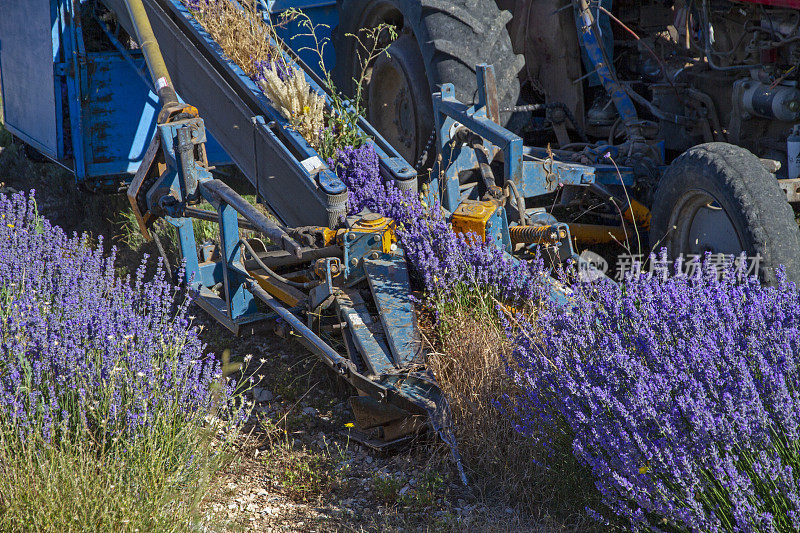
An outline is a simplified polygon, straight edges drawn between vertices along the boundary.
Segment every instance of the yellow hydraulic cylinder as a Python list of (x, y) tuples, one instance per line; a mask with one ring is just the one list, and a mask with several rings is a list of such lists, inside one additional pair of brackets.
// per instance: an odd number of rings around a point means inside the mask
[(569, 223), (570, 235), (583, 244), (601, 244), (613, 242), (625, 242), (626, 238), (632, 235), (632, 231), (627, 233), (623, 226), (614, 226), (576, 223)]

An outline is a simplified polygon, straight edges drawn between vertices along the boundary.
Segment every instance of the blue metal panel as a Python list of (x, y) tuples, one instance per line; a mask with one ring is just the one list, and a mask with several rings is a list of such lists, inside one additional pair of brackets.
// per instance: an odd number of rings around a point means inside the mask
[(166, 217), (166, 220), (176, 228), (180, 250), (183, 259), (186, 279), (191, 282), (191, 286), (196, 289), (200, 287), (204, 276), (199, 266), (194, 233), (194, 228), (191, 218), (180, 218)]
[[(332, 30), (338, 25), (338, 13), (335, 1), (327, 0), (277, 0), (267, 2), (272, 21), (276, 23), (280, 21), (280, 14), (291, 8), (300, 9), (309, 17), (315, 27), (316, 40), (320, 43), (326, 43), (323, 50), (324, 70), (332, 71), (335, 66), (335, 53), (331, 41)], [(301, 21), (294, 21), (288, 24), (276, 26), (276, 33), (281, 40), (297, 53), (301, 60), (316, 74), (324, 79), (325, 73), (320, 63), (319, 55), (314, 51), (316, 47), (314, 39), (308, 34), (309, 30), (301, 25)]]
[(364, 259), (364, 267), (371, 290), (395, 364), (398, 368), (411, 363), (422, 354), (422, 344), (418, 336), (416, 316), (411, 300), (410, 279), (404, 254), (381, 254), (377, 259)]
[(0, 18), (0, 81), (2, 88), (5, 127), (12, 133), (50, 157), (58, 158), (58, 122), (56, 102), (61, 96), (55, 94), (54, 49), (59, 44), (53, 40), (58, 34), (54, 29), (54, 18), (49, 0), (3, 0)]
[(129, 63), (117, 53), (90, 54), (87, 71), (88, 93), (84, 95), (84, 122), (83, 126), (86, 172), (87, 176), (100, 176), (113, 174), (132, 173), (137, 170), (155, 132), (155, 118), (160, 106), (157, 96), (151, 92)]
[[(81, 116), (87, 115), (85, 127), (77, 127), (83, 135), (84, 131), (91, 145), (87, 154), (88, 167), (85, 174), (92, 177), (129, 172), (135, 173), (148, 146), (155, 133), (156, 119), (160, 104), (147, 71), (147, 66), (140, 51), (127, 49), (108, 28), (103, 20), (95, 19), (117, 51), (91, 54), (87, 62), (91, 67), (82, 71), (87, 80), (87, 93), (80, 98), (87, 109), (81, 111)], [(214, 165), (231, 164), (231, 159), (210, 134), (205, 145), (209, 164)], [(107, 132), (120, 132), (109, 139)], [(100, 160), (91, 160), (100, 152)]]
[(369, 372), (375, 375), (381, 375), (394, 369), (389, 349), (383, 336), (377, 337), (373, 332), (376, 328), (368, 309), (360, 295), (355, 291), (347, 292), (349, 299), (341, 297), (337, 298), (338, 303), (342, 317), (347, 324), (357, 351)]
[(502, 206), (498, 208), (487, 223), (486, 232), (488, 240), (492, 241), (495, 246), (506, 251), (510, 254), (512, 253), (512, 245), (509, 232), (509, 227), (506, 212)]
[(200, 264), (200, 270), (199, 283), (204, 286), (208, 287), (212, 287), (217, 283), (223, 280), (222, 262), (216, 261), (214, 262), (207, 262)]
[(241, 255), (239, 243), (238, 213), (229, 205), (221, 203), (217, 206), (220, 229), (220, 241), (222, 255), (223, 281), (226, 298), (228, 305), (228, 316), (234, 321), (256, 313), (257, 309), (253, 296), (244, 286), (249, 274), (239, 267), (241, 263)]
[[(131, 50), (127, 59), (119, 52), (90, 53), (87, 58), (85, 72), (87, 93), (80, 95), (83, 105), (81, 115), (83, 122), (80, 126), (82, 139), (84, 170), (81, 174), (87, 177), (95, 177), (136, 172), (155, 132), (156, 119), (160, 104), (157, 96), (149, 86), (149, 80), (140, 76), (137, 68), (146, 69), (141, 52)], [(210, 164), (224, 164), (231, 161), (214, 140), (206, 144)]]

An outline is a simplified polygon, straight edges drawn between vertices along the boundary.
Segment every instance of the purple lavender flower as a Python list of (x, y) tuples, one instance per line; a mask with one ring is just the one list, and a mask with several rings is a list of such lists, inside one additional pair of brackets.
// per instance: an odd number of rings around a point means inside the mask
[(502, 299), (516, 301), (536, 301), (544, 296), (543, 267), (539, 260), (528, 263), (512, 259), (490, 242), (481, 240), (474, 235), (457, 235), (451, 229), (438, 204), (426, 207), (415, 193), (401, 191), (392, 183), (385, 182), (380, 175), (378, 157), (372, 145), (366, 144), (358, 148), (347, 147), (338, 151), (336, 157), (329, 160), (329, 165), (344, 182), (349, 191), (349, 209), (354, 214), (366, 209), (394, 219), (398, 223), (397, 234), (411, 267), (428, 291), (448, 293), (458, 284), (474, 287), (480, 286), (493, 291)]
[(538, 314), (535, 324), (519, 316), (517, 326), (509, 329), (516, 346), (507, 369), (522, 391), (516, 402), (522, 432), (547, 444), (554, 435), (570, 435), (574, 454), (590, 468), (606, 505), (636, 530), (743, 531), (797, 531), (800, 506), (800, 360), (800, 294), (794, 284), (781, 280), (776, 288), (762, 286), (756, 278), (743, 278), (733, 265), (719, 275), (714, 265), (708, 264), (693, 276), (677, 275), (664, 278), (633, 272), (622, 285), (606, 282), (574, 285), (570, 306), (546, 305)]
[(252, 75), (252, 79), (257, 82), (266, 82), (264, 71), (269, 70), (274, 71), (281, 81), (286, 81), (286, 79), (294, 75), (294, 69), (285, 59), (282, 55), (276, 53), (276, 57), (268, 57), (267, 59), (254, 61), (253, 66), (256, 72)]
[[(91, 247), (88, 236), (68, 235), (37, 215), (32, 195), (0, 196), (0, 415), (25, 438), (38, 431), (47, 441), (81, 426), (103, 430), (109, 434), (135, 436), (150, 424), (160, 411), (195, 420), (215, 411), (217, 403), (212, 392), (220, 377), (220, 366), (212, 356), (206, 356), (196, 328), (186, 314), (189, 302), (165, 278), (160, 262), (154, 280), (144, 282), (144, 262), (132, 279), (119, 279), (114, 270), (115, 249), (106, 257), (102, 243)], [(226, 401), (224, 390), (217, 400)]]

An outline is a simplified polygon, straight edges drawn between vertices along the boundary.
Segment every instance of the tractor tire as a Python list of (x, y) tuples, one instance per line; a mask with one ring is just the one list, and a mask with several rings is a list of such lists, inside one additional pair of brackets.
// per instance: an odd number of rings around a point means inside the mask
[(653, 202), (649, 245), (656, 251), (664, 246), (670, 258), (674, 259), (681, 255), (701, 255), (705, 252), (739, 255), (743, 251), (751, 258), (759, 256), (758, 276), (768, 284), (776, 284), (776, 268), (783, 266), (788, 280), (800, 283), (800, 232), (791, 207), (773, 175), (768, 172), (757, 157), (743, 148), (725, 143), (708, 143), (693, 147), (674, 160), (660, 180)]
[[(339, 88), (351, 96), (355, 91), (354, 78), (360, 70), (358, 62), (358, 42), (348, 34), (358, 35), (361, 29), (375, 27), (383, 22), (395, 25), (399, 36), (410, 35), (416, 43), (419, 53), (405, 55), (421, 57), (426, 80), (415, 80), (428, 95), (437, 90), (445, 83), (453, 83), (456, 98), (465, 103), (475, 103), (477, 95), (476, 64), (486, 63), (494, 66), (500, 108), (514, 107), (518, 102), (520, 91), (519, 74), (524, 65), (523, 57), (514, 53), (506, 26), (512, 16), (509, 12), (500, 10), (494, 0), (340, 0), (338, 4), (339, 24), (335, 30), (333, 39), (337, 61), (333, 77)], [(507, 125), (513, 116), (509, 113), (501, 113), (502, 125)], [(414, 139), (417, 146), (426, 144), (427, 134), (424, 139)], [(405, 68), (406, 72), (423, 72), (421, 68)], [(427, 110), (421, 109), (420, 114), (431, 113), (428, 99)], [(424, 119), (432, 125), (433, 116)]]

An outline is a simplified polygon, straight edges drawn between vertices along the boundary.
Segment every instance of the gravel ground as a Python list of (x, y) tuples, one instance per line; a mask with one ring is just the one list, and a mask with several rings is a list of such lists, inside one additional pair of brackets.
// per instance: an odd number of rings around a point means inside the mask
[[(377, 453), (358, 444), (350, 435), (351, 414), (346, 402), (352, 391), (329, 374), (322, 364), (292, 340), (278, 337), (267, 325), (253, 328), (236, 338), (197, 308), (197, 319), (204, 327), (203, 338), (217, 355), (229, 350), (231, 361), (248, 361), (247, 371), (255, 380), (251, 395), (255, 403), (250, 437), (243, 437), (234, 461), (217, 482), (207, 503), (207, 511), (228, 523), (231, 531), (546, 531), (528, 518), (499, 502), (487, 501), (475, 489), (462, 487), (448, 459), (448, 452), (440, 443), (424, 441), (390, 454)], [(0, 192), (35, 189), (40, 212), (68, 231), (86, 232), (120, 247), (119, 262), (121, 271), (131, 271), (147, 253), (154, 257), (157, 251), (149, 243), (130, 250), (122, 222), (127, 203), (123, 195), (103, 195), (79, 192), (71, 174), (55, 165), (31, 160), (21, 145), (13, 143), (0, 148)]]

